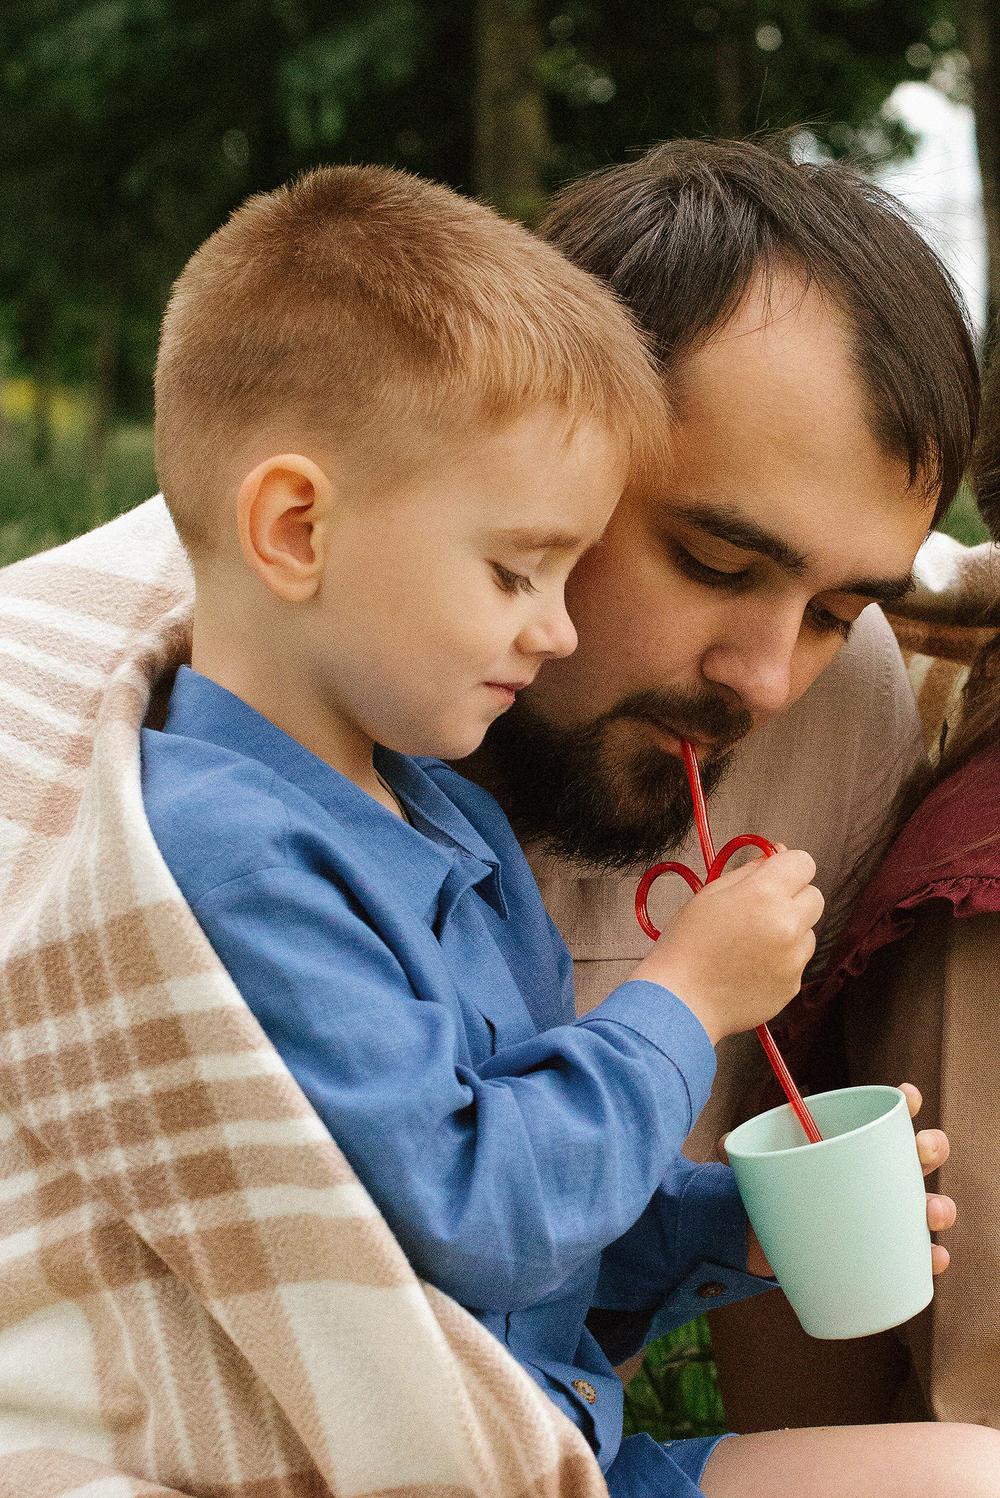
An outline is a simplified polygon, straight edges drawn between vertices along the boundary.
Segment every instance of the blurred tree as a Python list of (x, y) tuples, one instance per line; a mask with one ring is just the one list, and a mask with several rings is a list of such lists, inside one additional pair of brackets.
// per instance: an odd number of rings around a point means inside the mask
[(946, 44), (934, 30), (941, 8), (964, 3), (995, 27), (992, 0), (671, 0), (382, 0), (183, 0), (6, 0), (0, 16), (0, 325), (9, 344), (6, 363), (31, 374), (36, 398), (35, 452), (43, 460), (49, 445), (49, 394), (57, 379), (78, 381), (93, 390), (89, 462), (99, 480), (110, 423), (122, 410), (149, 410), (148, 379), (159, 313), (170, 281), (192, 249), (249, 190), (271, 187), (307, 165), (333, 160), (376, 160), (400, 165), (486, 196), (507, 212), (536, 217), (544, 191), (582, 170), (623, 158), (657, 138), (690, 133), (735, 133), (805, 122), (828, 150), (873, 161), (906, 147), (901, 128), (881, 119), (880, 108), (897, 81), (926, 76)]
[(758, 130), (805, 125), (829, 153), (872, 164), (908, 148), (904, 128), (881, 117), (883, 103), (899, 81), (927, 76), (940, 49), (929, 37), (943, 0), (685, 0), (666, 6), (659, 0), (566, 0), (548, 19), (550, 46), (542, 61), (553, 97), (553, 128), (568, 175), (625, 154), (655, 139), (692, 134), (746, 135)]
[(474, 138), (473, 181), (477, 194), (505, 213), (532, 223), (542, 216), (546, 198), (544, 173), (549, 166), (552, 150), (539, 65), (541, 34), (532, 0), (477, 0), (475, 20)]
[(960, 0), (963, 38), (970, 65), (984, 212), (986, 222), (989, 271), (989, 328), (995, 329), (997, 315), (1000, 311), (1000, 15), (995, 0)]

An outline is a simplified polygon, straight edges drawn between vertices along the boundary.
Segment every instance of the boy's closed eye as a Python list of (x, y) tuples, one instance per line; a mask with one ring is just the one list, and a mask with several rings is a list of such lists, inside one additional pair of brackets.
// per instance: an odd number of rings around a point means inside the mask
[(500, 590), (508, 594), (525, 593), (535, 593), (537, 589), (535, 585), (527, 575), (515, 571), (495, 561), (490, 563)]

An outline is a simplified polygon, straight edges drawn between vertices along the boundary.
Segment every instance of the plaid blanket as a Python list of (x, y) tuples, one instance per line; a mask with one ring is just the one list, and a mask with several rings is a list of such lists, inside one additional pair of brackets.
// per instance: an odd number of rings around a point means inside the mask
[(173, 883), (143, 816), (137, 734), (188, 649), (192, 583), (163, 502), (154, 500), (98, 531), (0, 573), (0, 900), (0, 1498), (123, 1498), (183, 1494), (210, 1498), (317, 1498), (328, 1494), (394, 1498), (598, 1498), (608, 1490), (582, 1436), (485, 1330), (451, 1300), (416, 1278), (388, 1228), (250, 1014)]
[(887, 614), (900, 646), (916, 696), (926, 746), (933, 761), (938, 756), (945, 726), (954, 727), (960, 717), (963, 692), (975, 654), (992, 640), (1000, 623), (1000, 549), (988, 542), (970, 548), (937, 531), (928, 537), (917, 556), (914, 571), (916, 586), (910, 594), (895, 603)]

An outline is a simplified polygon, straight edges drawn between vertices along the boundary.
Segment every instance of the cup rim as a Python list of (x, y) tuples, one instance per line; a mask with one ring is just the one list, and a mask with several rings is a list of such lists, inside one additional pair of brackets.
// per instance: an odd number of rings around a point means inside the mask
[(859, 1086), (843, 1087), (816, 1094), (806, 1099), (809, 1104), (849, 1093), (880, 1093), (895, 1097), (894, 1105), (874, 1119), (851, 1130), (814, 1143), (805, 1139), (799, 1144), (779, 1149), (765, 1149), (731, 1148), (730, 1142), (739, 1132), (750, 1124), (780, 1113), (792, 1114), (791, 1104), (785, 1103), (754, 1116), (736, 1127), (725, 1139), (724, 1146), (728, 1156), (746, 1160), (775, 1159), (808, 1150), (818, 1151), (848, 1138), (854, 1138), (882, 1124), (901, 1105), (906, 1106), (906, 1096), (899, 1088), (886, 1084), (863, 1084)]

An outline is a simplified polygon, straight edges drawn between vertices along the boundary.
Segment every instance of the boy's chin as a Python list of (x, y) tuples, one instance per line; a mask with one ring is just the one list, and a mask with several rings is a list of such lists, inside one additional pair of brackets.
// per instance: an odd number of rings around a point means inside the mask
[(489, 724), (450, 729), (444, 728), (437, 734), (432, 733), (407, 736), (408, 742), (391, 742), (384, 738), (379, 741), (386, 747), (411, 757), (429, 757), (449, 761), (457, 761), (471, 756), (482, 745)]
[(472, 755), (481, 745), (485, 737), (486, 727), (477, 727), (462, 733), (456, 733), (446, 736), (442, 735), (442, 740), (432, 749), (426, 749), (421, 752), (449, 762), (460, 761)]

